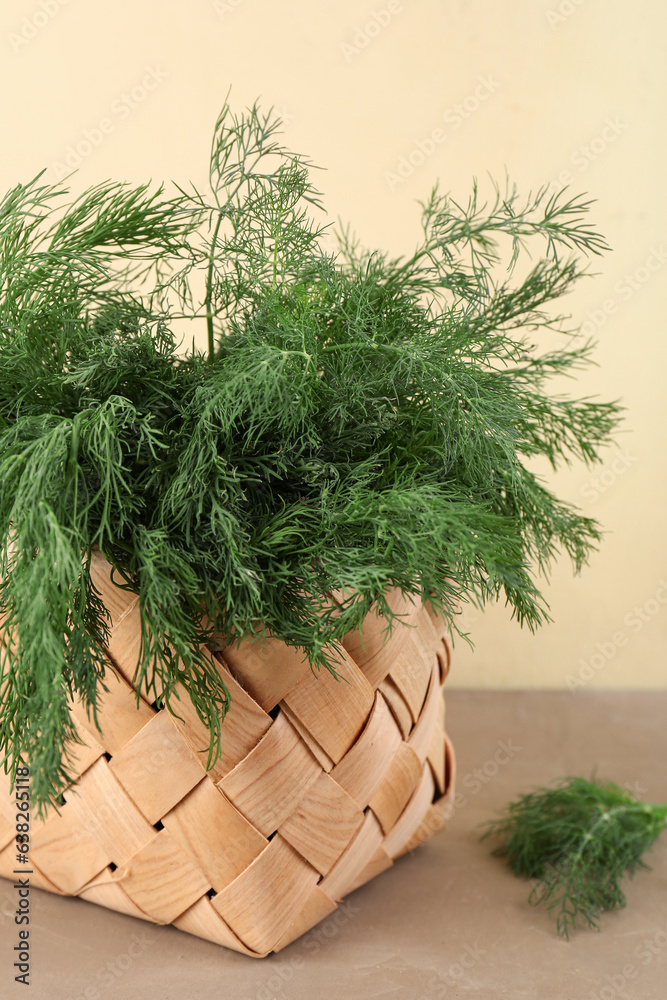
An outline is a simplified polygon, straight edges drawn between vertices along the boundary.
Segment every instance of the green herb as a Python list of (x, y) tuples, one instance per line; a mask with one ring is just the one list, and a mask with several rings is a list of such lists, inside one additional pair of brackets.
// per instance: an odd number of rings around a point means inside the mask
[(612, 782), (566, 777), (555, 783), (555, 787), (539, 789), (521, 796), (508, 806), (500, 818), (489, 823), (481, 839), (491, 836), (501, 837), (503, 841), (492, 853), (506, 857), (515, 874), (536, 881), (529, 898), (531, 904), (545, 903), (549, 913), (556, 913), (558, 933), (567, 940), (580, 921), (599, 931), (599, 918), (603, 912), (625, 907), (627, 901), (619, 883), (626, 873), (632, 875), (640, 867), (647, 869), (642, 857), (664, 828), (667, 821), (667, 804), (653, 805), (637, 801), (630, 793)]
[[(532, 628), (549, 618), (535, 580), (563, 549), (578, 571), (600, 536), (597, 524), (554, 496), (525, 461), (544, 455), (554, 468), (573, 459), (595, 462), (618, 420), (619, 406), (546, 392), (550, 377), (569, 374), (589, 360), (591, 344), (579, 342), (547, 308), (583, 275), (576, 252), (601, 252), (606, 244), (585, 222), (589, 202), (542, 190), (522, 201), (510, 187), (483, 205), (476, 188), (464, 207), (434, 189), (422, 208), (423, 238), (410, 258), (363, 251), (348, 231), (339, 232), (339, 253), (327, 253), (311, 212), (322, 210), (307, 162), (278, 143), (280, 121), (254, 107), (235, 117), (226, 103), (214, 130), (209, 191), (179, 188), (168, 198), (162, 190), (105, 182), (70, 202), (66, 188), (37, 179), (12, 189), (0, 204), (0, 605), (5, 650), (0, 676), (0, 743), (12, 775), (21, 759), (31, 762), (35, 802), (46, 803), (68, 783), (69, 696), (76, 692), (95, 713), (109, 621), (90, 577), (90, 552), (99, 548), (139, 600), (143, 636), (135, 680), (178, 714), (174, 685), (182, 682), (211, 734), (210, 763), (219, 752), (229, 695), (200, 648), (203, 643), (240, 641), (259, 627), (306, 652), (314, 668), (334, 668), (331, 649), (376, 604), (393, 620), (384, 595), (391, 586), (427, 598), (455, 629), (458, 603), (504, 597), (519, 621)], [(540, 331), (564, 330), (565, 347), (539, 352)], [(184, 348), (195, 324), (207, 331), (209, 353)], [(526, 260), (527, 243), (543, 254), (518, 279), (515, 265)]]

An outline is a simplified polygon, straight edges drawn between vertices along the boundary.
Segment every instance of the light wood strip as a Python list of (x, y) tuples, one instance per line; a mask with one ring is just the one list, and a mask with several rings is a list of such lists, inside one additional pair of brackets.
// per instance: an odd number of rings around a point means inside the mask
[(71, 894), (78, 893), (81, 888), (108, 865), (111, 855), (96, 838), (84, 829), (77, 814), (70, 805), (61, 806), (60, 815), (54, 813), (46, 823), (32, 832), (30, 858), (47, 879), (63, 892)]
[(336, 904), (319, 886), (315, 886), (299, 914), (292, 922), (285, 933), (277, 943), (272, 950), (277, 953), (319, 923), (337, 909)]
[[(107, 646), (108, 652), (114, 665), (131, 687), (139, 660), (141, 644), (141, 621), (140, 610), (138, 602), (131, 606), (119, 620), (111, 631)], [(143, 678), (140, 689), (141, 696), (150, 706), (155, 698), (155, 692), (148, 690), (147, 679)]]
[(401, 694), (409, 709), (413, 723), (418, 720), (428, 688), (431, 672), (432, 663), (437, 662), (434, 655), (432, 660), (427, 660), (420, 656), (410, 638), (404, 644), (400, 659), (396, 662), (389, 676)]
[(98, 883), (94, 881), (78, 893), (80, 898), (130, 916), (157, 923), (155, 919), (137, 906), (124, 891), (121, 885), (114, 880), (114, 875), (111, 869), (107, 869), (101, 876), (104, 881)]
[(4, 815), (0, 815), (0, 851), (10, 842), (15, 841), (16, 833), (15, 825), (8, 820)]
[(379, 614), (377, 609), (372, 610), (365, 618), (360, 629), (349, 632), (343, 639), (343, 647), (362, 670), (375, 690), (390, 671), (398, 656), (410, 630), (409, 626), (414, 623), (420, 607), (418, 598), (411, 595), (403, 595), (399, 589), (393, 589), (386, 594), (387, 603), (394, 613), (401, 615), (400, 619), (395, 620), (391, 633), (387, 632), (387, 619)]
[(0, 767), (0, 814), (10, 826), (15, 834), (15, 814), (16, 814), (14, 793), (10, 791), (11, 783), (10, 775)]
[(330, 756), (325, 752), (312, 735), (290, 709), (284, 701), (280, 705), (280, 709), (290, 723), (295, 729), (325, 772), (330, 772), (334, 766), (334, 762)]
[(378, 689), (385, 698), (395, 719), (398, 724), (404, 739), (407, 739), (413, 727), (413, 721), (412, 716), (408, 707), (400, 692), (391, 679), (388, 677), (380, 684)]
[(105, 758), (101, 758), (87, 770), (78, 783), (64, 793), (66, 800), (79, 818), (84, 829), (97, 841), (107, 858), (119, 866), (124, 864), (153, 839), (155, 831), (123, 789), (113, 774)]
[[(32, 869), (32, 873), (30, 876), (30, 884), (36, 888), (59, 895), (64, 896), (69, 894), (60, 889), (52, 882), (40, 871), (31, 856), (30, 861), (30, 866)], [(1, 874), (1, 866), (0, 869)]]
[[(200, 719), (186, 689), (180, 684), (175, 684), (174, 689), (174, 697), (171, 704), (172, 721), (182, 737), (205, 769), (208, 762), (210, 738), (209, 729)], [(226, 719), (222, 731), (222, 757), (213, 763), (207, 773), (216, 781), (221, 779), (233, 765), (230, 761), (236, 762), (233, 748), (228, 745), (235, 742), (235, 734), (232, 726), (225, 729)]]
[(380, 786), (401, 743), (401, 734), (382, 695), (377, 692), (374, 706), (365, 729), (353, 747), (332, 771), (331, 776), (352, 798), (364, 810), (372, 797)]
[(441, 831), (446, 828), (446, 818), (438, 807), (437, 803), (433, 803), (429, 808), (417, 830), (409, 841), (399, 852), (396, 856), (395, 860), (406, 854), (414, 851)]
[(278, 715), (271, 728), (253, 751), (219, 782), (219, 787), (242, 814), (265, 836), (272, 834), (295, 809), (322, 772), (320, 766), (283, 715)]
[(120, 883), (125, 893), (141, 910), (160, 923), (171, 923), (211, 888), (210, 884), (167, 830), (159, 831), (152, 841), (135, 854), (126, 865), (114, 872), (114, 881)]
[(303, 651), (287, 645), (274, 637), (267, 636), (253, 641), (243, 640), (238, 648), (234, 645), (223, 648), (220, 652), (224, 661), (237, 679), (265, 711), (271, 711), (296, 684), (301, 677), (310, 669), (308, 661)]
[(265, 953), (273, 949), (286, 933), (309, 899), (320, 875), (277, 833), (262, 853), (240, 876), (212, 900), (214, 907), (244, 944), (254, 952)]
[(445, 621), (438, 616), (429, 602), (427, 601), (424, 606), (429, 616), (438, 638), (437, 651), (440, 673), (440, 685), (444, 684), (450, 668), (453, 649), (452, 634)]
[[(22, 877), (14, 872), (17, 867), (16, 858), (16, 847), (14, 843), (10, 843), (4, 849), (0, 850), (0, 878), (5, 878), (13, 882), (18, 877)], [(58, 895), (68, 895), (70, 894), (60, 889), (44, 876), (36, 866), (30, 855), (30, 863), (27, 867), (31, 868), (30, 881), (31, 887), (42, 889)]]
[(349, 892), (360, 874), (366, 867), (375, 855), (382, 842), (382, 833), (379, 823), (370, 809), (366, 814), (363, 825), (347, 849), (330, 872), (320, 883), (320, 887), (332, 900), (339, 901)]
[(316, 674), (309, 670), (284, 699), (285, 703), (317, 741), (334, 762), (339, 762), (355, 741), (366, 722), (374, 700), (373, 689), (361, 671), (344, 650), (340, 650), (335, 657), (335, 664), (339, 679), (334, 678), (324, 667)]
[(418, 828), (409, 840), (398, 852), (395, 856), (395, 859), (414, 850), (439, 832), (446, 826), (446, 822), (442, 812), (435, 803), (429, 807)]
[[(271, 726), (272, 720), (235, 679), (218, 656), (212, 656), (204, 649), (212, 665), (218, 673), (230, 694), (231, 704), (222, 722), (220, 755), (209, 770), (209, 774), (215, 781), (219, 781), (256, 746)], [(173, 702), (173, 708), (178, 717), (174, 716), (174, 723), (205, 767), (207, 762), (210, 739), (209, 730), (200, 720), (187, 692), (180, 684), (175, 688), (181, 699)]]
[(323, 773), (279, 830), (280, 834), (311, 864), (323, 875), (329, 871), (353, 838), (364, 821), (364, 812), (343, 789), (331, 777)]
[(355, 890), (393, 866), (393, 862), (381, 844), (375, 854), (363, 869), (353, 881), (348, 890), (348, 893)]
[(447, 635), (442, 637), (440, 648), (438, 652), (438, 656), (440, 671), (440, 685), (444, 684), (449, 672), (453, 653), (452, 646), (452, 639)]
[(420, 716), (409, 738), (408, 742), (423, 763), (426, 759), (431, 741), (433, 728), (437, 725), (438, 703), (443, 698), (439, 682), (439, 671), (437, 663), (434, 663), (426, 699)]
[[(422, 764), (413, 749), (407, 743), (401, 743), (382, 783), (371, 799), (369, 805), (378, 819), (385, 835), (389, 833), (415, 790), (421, 778)], [(440, 744), (444, 761), (444, 749), (440, 738)]]
[(205, 777), (182, 801), (162, 818), (163, 825), (202, 871), (213, 888), (218, 892), (235, 879), (267, 846), (268, 842), (235, 808), (209, 778)]
[[(92, 552), (90, 570), (91, 578), (96, 589), (100, 592), (102, 600), (111, 617), (111, 630), (118, 624), (122, 618), (138, 601), (137, 595), (116, 585), (111, 578), (111, 565), (98, 549)], [(122, 579), (117, 575), (118, 580)]]
[(208, 896), (203, 896), (192, 906), (174, 920), (174, 926), (181, 930), (216, 944), (242, 953), (252, 958), (263, 957), (269, 952), (259, 953), (255, 952), (245, 946), (226, 923), (213, 906)]
[(220, 656), (216, 655), (211, 658), (231, 696), (231, 704), (223, 722), (223, 727), (227, 725), (227, 734), (223, 733), (222, 763), (225, 769), (229, 770), (245, 757), (256, 746), (271, 727), (272, 719), (245, 688), (236, 680)]
[(440, 796), (444, 794), (446, 785), (446, 751), (444, 739), (445, 700), (441, 697), (438, 702), (437, 722), (433, 730), (431, 740), (427, 754), (427, 759), (432, 768)]
[(99, 690), (98, 720), (101, 727), (101, 733), (97, 729), (91, 714), (90, 718), (79, 697), (74, 698), (70, 704), (73, 716), (81, 727), (95, 735), (95, 739), (103, 746), (104, 750), (112, 754), (121, 750), (124, 746), (156, 713), (142, 698), (137, 706), (136, 693), (124, 677), (118, 674), (109, 662), (103, 680), (109, 691)]
[(11, 843), (0, 850), (0, 877), (10, 880), (15, 879), (14, 870), (16, 863), (15, 857), (16, 855), (16, 847), (14, 843)]
[(206, 775), (203, 766), (185, 742), (167, 711), (160, 711), (111, 759), (109, 766), (120, 784), (152, 825), (181, 800)]
[(76, 732), (82, 742), (69, 741), (66, 746), (67, 764), (68, 771), (73, 779), (78, 778), (87, 768), (104, 754), (105, 750), (87, 726), (82, 724), (79, 718), (73, 715), (73, 721)]
[(417, 720), (424, 702), (433, 665), (436, 660), (436, 654), (440, 646), (437, 636), (426, 611), (421, 609), (417, 618), (418, 628), (410, 629), (399, 654), (390, 672), (389, 676), (401, 693), (410, 710), (413, 721)]
[(453, 745), (447, 734), (445, 733), (445, 798), (451, 797), (455, 791), (456, 779), (456, 757)]
[(432, 803), (435, 789), (434, 779), (429, 765), (425, 763), (420, 782), (411, 799), (391, 831), (385, 838), (383, 846), (388, 855), (393, 858), (399, 855), (415, 833)]

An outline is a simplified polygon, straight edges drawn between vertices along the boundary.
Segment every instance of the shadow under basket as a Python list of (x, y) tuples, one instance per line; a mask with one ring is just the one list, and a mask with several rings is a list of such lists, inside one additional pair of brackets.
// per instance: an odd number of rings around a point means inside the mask
[[(393, 865), (394, 861), (442, 829), (454, 784), (454, 753), (445, 732), (442, 686), (449, 667), (451, 648), (445, 625), (431, 611), (394, 592), (388, 596), (393, 609), (405, 617), (384, 641), (385, 620), (371, 612), (359, 631), (347, 634), (337, 667), (340, 682), (323, 669), (316, 676), (298, 651), (274, 639), (231, 647), (211, 655), (231, 694), (231, 707), (223, 723), (222, 755), (210, 770), (205, 769), (208, 735), (184, 690), (175, 706), (181, 719), (152, 707), (144, 690), (138, 708), (132, 682), (140, 641), (138, 599), (111, 583), (109, 563), (96, 553), (93, 576), (112, 618), (106, 693), (99, 704), (100, 733), (78, 702), (71, 707), (83, 745), (75, 747), (74, 782), (64, 793), (64, 805), (31, 823), (31, 884), (62, 895), (71, 895), (153, 923), (166, 924), (255, 958), (280, 950), (334, 911), (344, 896)], [(15, 880), (15, 811), (7, 775), (0, 771), (0, 875)]]

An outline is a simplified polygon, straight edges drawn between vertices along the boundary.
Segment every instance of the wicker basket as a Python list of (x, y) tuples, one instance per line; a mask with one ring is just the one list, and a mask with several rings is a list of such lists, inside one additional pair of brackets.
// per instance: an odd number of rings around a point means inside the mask
[[(392, 593), (392, 604), (414, 628), (397, 625), (384, 643), (384, 621), (371, 613), (361, 631), (348, 634), (338, 667), (344, 684), (322, 671), (316, 677), (298, 652), (273, 639), (224, 650), (213, 658), (232, 695), (232, 706), (223, 724), (223, 754), (210, 771), (204, 769), (209, 731), (200, 723), (186, 693), (178, 705), (180, 719), (150, 705), (144, 691), (138, 709), (130, 682), (137, 660), (139, 634), (137, 598), (112, 584), (105, 559), (95, 557), (94, 576), (112, 618), (107, 687), (99, 712), (100, 734), (79, 703), (72, 706), (83, 745), (76, 747), (76, 783), (64, 792), (65, 805), (32, 824), (30, 857), (33, 885), (59, 894), (72, 895), (157, 924), (170, 923), (185, 931), (256, 958), (281, 949), (335, 910), (338, 901), (444, 827), (444, 807), (453, 794), (454, 756), (445, 732), (442, 687), (449, 665), (450, 645), (443, 625), (429, 610)], [(7, 776), (0, 769), (0, 876), (15, 879), (15, 812)]]

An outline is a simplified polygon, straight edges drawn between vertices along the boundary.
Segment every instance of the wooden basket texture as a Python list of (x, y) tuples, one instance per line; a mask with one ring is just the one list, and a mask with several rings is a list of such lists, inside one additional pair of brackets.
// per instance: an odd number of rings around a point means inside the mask
[[(76, 745), (75, 783), (64, 792), (64, 805), (32, 823), (30, 859), (33, 885), (62, 895), (74, 895), (132, 916), (177, 928), (256, 958), (281, 949), (333, 912), (343, 898), (445, 826), (445, 806), (453, 794), (454, 755), (444, 730), (444, 704), (441, 688), (448, 670), (451, 650), (445, 628), (430, 610), (393, 593), (389, 600), (413, 628), (398, 623), (385, 643), (386, 621), (371, 613), (361, 631), (347, 635), (338, 666), (341, 682), (324, 670), (315, 675), (300, 653), (276, 640), (243, 644), (212, 655), (233, 699), (223, 726), (222, 756), (208, 772), (205, 768), (208, 730), (201, 724), (185, 691), (178, 707), (180, 719), (151, 705), (144, 691), (138, 709), (131, 681), (137, 660), (139, 633), (136, 597), (111, 583), (109, 564), (97, 555), (93, 574), (112, 618), (106, 693), (100, 705), (101, 734), (78, 703), (72, 707), (83, 746)], [(0, 876), (15, 879), (15, 810), (8, 777), (0, 769)]]

